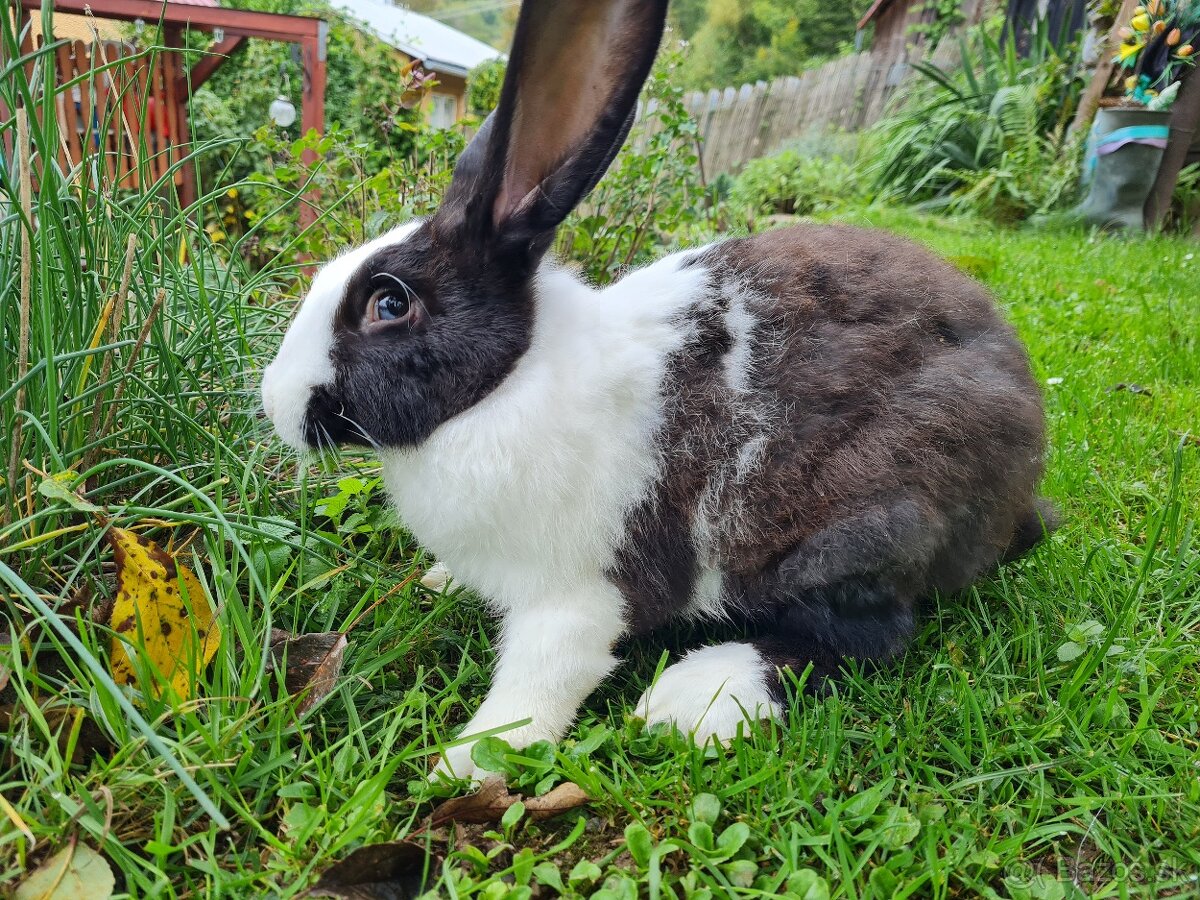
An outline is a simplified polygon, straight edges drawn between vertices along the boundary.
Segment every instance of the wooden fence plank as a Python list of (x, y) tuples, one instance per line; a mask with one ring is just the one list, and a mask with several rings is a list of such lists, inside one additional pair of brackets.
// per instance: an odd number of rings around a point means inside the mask
[[(685, 95), (684, 106), (697, 122), (701, 160), (707, 178), (737, 171), (753, 158), (774, 153), (789, 142), (808, 134), (831, 130), (852, 132), (868, 128), (889, 110), (892, 99), (917, 75), (911, 64), (924, 53), (918, 42), (890, 41), (873, 52), (861, 52), (832, 60), (817, 68), (770, 82), (692, 92)], [(959, 57), (952, 36), (945, 37), (928, 59), (943, 68), (954, 68)]]
[(86, 128), (81, 118), (83, 87), (79, 85), (63, 87), (77, 76), (78, 72), (75, 58), (76, 43), (64, 43), (55, 49), (55, 61), (59, 91), (56, 99), (59, 107), (59, 125), (62, 154), (60, 161), (65, 173), (81, 160)]
[(103, 42), (92, 42), (91, 47), (91, 84), (95, 99), (95, 124), (98, 158), (101, 170), (107, 174), (107, 184), (113, 184), (116, 178), (120, 136), (119, 119), (112, 87), (112, 72), (106, 68), (108, 57)]
[[(176, 86), (183, 74), (179, 64), (180, 54), (175, 52), (163, 52), (158, 55), (158, 67), (161, 73), (165, 93), (159, 99), (166, 104), (169, 148), (169, 157), (172, 163), (179, 163), (184, 157), (185, 130), (186, 126), (180, 114), (180, 102), (176, 92)], [(176, 184), (183, 184), (183, 166), (175, 171), (174, 180)]]

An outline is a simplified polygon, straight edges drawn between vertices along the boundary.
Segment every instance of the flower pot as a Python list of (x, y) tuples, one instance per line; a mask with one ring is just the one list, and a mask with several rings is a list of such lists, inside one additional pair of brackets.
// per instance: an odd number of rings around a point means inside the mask
[(1072, 217), (1092, 226), (1140, 230), (1144, 228), (1144, 206), (1155, 180), (1169, 134), (1170, 112), (1135, 108), (1103, 108), (1098, 111), (1089, 139), (1082, 180), (1088, 187), (1088, 194), (1072, 212)]

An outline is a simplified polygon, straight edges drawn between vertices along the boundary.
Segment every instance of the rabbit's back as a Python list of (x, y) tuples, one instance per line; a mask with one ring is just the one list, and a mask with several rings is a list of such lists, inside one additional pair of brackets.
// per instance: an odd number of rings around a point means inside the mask
[[(1035, 488), (1041, 475), (1044, 437), (1040, 397), (1023, 347), (984, 288), (925, 249), (885, 233), (846, 227), (799, 226), (710, 246), (684, 264), (707, 271), (707, 297), (686, 311), (688, 340), (672, 361), (663, 393), (668, 411), (659, 441), (664, 467), (655, 491), (629, 519), (630, 535), (619, 557), (617, 576), (627, 595), (663, 597), (640, 611), (647, 627), (683, 608), (711, 612), (769, 582), (782, 563), (805, 570), (790, 573), (789, 583), (829, 584), (853, 572), (885, 570), (920, 592), (958, 589), (999, 560), (1034, 511)], [(674, 559), (649, 560), (640, 546), (675, 547)]]

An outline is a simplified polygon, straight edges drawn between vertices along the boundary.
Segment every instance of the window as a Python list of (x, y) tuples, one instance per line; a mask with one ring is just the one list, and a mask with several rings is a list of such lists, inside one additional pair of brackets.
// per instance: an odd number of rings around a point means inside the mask
[(452, 95), (433, 93), (431, 97), (431, 104), (429, 122), (432, 127), (445, 129), (453, 126), (457, 119), (457, 99)]

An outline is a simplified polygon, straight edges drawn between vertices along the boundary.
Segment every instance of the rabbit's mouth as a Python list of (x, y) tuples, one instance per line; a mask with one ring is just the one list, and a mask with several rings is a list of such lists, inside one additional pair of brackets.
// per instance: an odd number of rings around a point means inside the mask
[(310, 394), (303, 422), (303, 436), (308, 449), (333, 449), (340, 445), (377, 446), (352, 410), (333, 393), (328, 386), (316, 386)]

